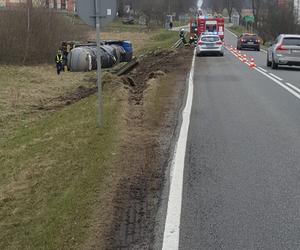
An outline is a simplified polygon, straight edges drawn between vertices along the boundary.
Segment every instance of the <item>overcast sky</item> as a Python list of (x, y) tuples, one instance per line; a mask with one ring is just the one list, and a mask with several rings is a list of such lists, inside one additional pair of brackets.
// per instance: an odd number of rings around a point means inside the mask
[(198, 3), (199, 8), (202, 4), (203, 0), (199, 0)]

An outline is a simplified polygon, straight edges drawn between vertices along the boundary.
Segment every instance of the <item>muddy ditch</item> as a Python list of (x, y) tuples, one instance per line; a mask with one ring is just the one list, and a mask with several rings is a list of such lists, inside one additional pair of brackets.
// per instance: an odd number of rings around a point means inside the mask
[[(173, 67), (177, 64), (174, 61), (174, 56), (178, 54), (178, 50), (159, 50), (147, 54), (140, 58), (138, 66), (129, 73), (121, 77), (121, 79), (124, 84), (125, 88), (130, 90), (131, 101), (137, 105), (142, 104), (143, 98), (143, 93), (147, 86), (147, 81), (152, 78), (156, 78), (172, 71)], [(38, 105), (33, 106), (33, 109), (38, 110), (43, 110), (47, 111), (56, 110), (75, 103), (96, 93), (97, 91), (97, 86), (93, 84), (92, 86), (80, 86), (73, 91), (68, 92), (60, 96), (44, 101)], [(111, 74), (109, 71), (104, 74), (103, 81), (103, 85), (109, 84), (112, 79)], [(89, 85), (96, 82), (96, 78), (92, 77), (85, 78), (85, 82)]]
[(152, 249), (156, 216), (160, 203), (160, 199), (164, 181), (164, 174), (169, 163), (172, 139), (174, 135), (178, 120), (179, 111), (182, 105), (186, 84), (187, 75), (190, 69), (192, 54), (192, 50), (188, 49), (157, 51), (145, 56), (140, 64), (130, 73), (122, 78), (125, 86), (129, 91), (125, 122), (126, 130), (123, 138), (119, 163), (122, 170), (122, 177), (117, 186), (113, 199), (113, 222), (106, 234), (106, 246), (99, 246), (99, 249)]

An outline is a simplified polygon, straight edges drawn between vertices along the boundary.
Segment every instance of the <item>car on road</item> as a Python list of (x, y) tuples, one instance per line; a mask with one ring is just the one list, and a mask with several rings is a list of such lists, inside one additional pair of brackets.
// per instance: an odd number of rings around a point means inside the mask
[(237, 48), (238, 50), (247, 49), (253, 49), (259, 51), (260, 51), (260, 40), (256, 34), (244, 33), (238, 38), (237, 43)]
[(203, 34), (199, 39), (196, 48), (196, 52), (197, 56), (208, 55), (215, 55), (224, 56), (224, 45), (219, 35), (215, 34)]
[(268, 49), (267, 52), (267, 65), (268, 67), (272, 67), (273, 69), (277, 69), (279, 65), (298, 66), (300, 66), (300, 35), (284, 34), (280, 34), (275, 40)]

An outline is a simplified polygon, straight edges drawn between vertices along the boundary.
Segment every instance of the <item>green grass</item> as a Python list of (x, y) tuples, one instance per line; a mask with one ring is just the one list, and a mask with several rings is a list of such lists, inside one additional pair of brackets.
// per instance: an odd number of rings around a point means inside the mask
[(122, 23), (122, 19), (117, 19), (108, 26), (103, 29), (104, 32), (143, 32), (147, 30), (147, 27), (143, 25), (137, 24), (135, 20), (135, 24), (131, 24), (131, 25)]
[(140, 55), (148, 52), (151, 51), (162, 49), (166, 49), (171, 47), (175, 42), (179, 40), (179, 33), (174, 31), (170, 31), (162, 29), (158, 32), (159, 33), (154, 34), (149, 40), (147, 44), (142, 48), (135, 53), (138, 55)]
[(105, 180), (110, 174), (113, 158), (118, 151), (119, 139), (117, 124), (119, 113), (119, 108), (117, 94), (105, 92), (105, 125), (101, 130), (97, 126), (96, 97), (88, 98), (80, 102), (37, 122), (32, 123), (26, 128), (21, 128), (12, 136), (0, 144), (0, 159), (1, 163), (0, 176), (0, 249), (28, 249), (70, 249), (82, 242), (87, 235), (86, 231), (91, 220), (91, 214), (94, 208), (99, 206)]
[(242, 26), (233, 26), (228, 29), (230, 30), (238, 36), (239, 36), (243, 33), (247, 33), (248, 32), (246, 28)]
[[(89, 236), (89, 230), (95, 223), (94, 212), (99, 209), (109, 207), (108, 201), (112, 195), (110, 185), (114, 185), (111, 180), (118, 181), (114, 174), (120, 177), (119, 168), (115, 163), (119, 156), (119, 151), (122, 135), (119, 121), (124, 115), (122, 111), (122, 103), (127, 102), (123, 87), (114, 87), (110, 84), (105, 85), (104, 94), (105, 125), (101, 130), (97, 126), (97, 103), (95, 95), (55, 112), (35, 111), (31, 106), (39, 103), (73, 89), (80, 85), (92, 84), (86, 80), (96, 73), (66, 73), (59, 77), (55, 76), (55, 69), (51, 66), (11, 68), (9, 66), (0, 68), (1, 74), (0, 79), (1, 91), (0, 111), (5, 124), (1, 128), (4, 135), (0, 140), (0, 249), (80, 249)], [(168, 48), (178, 39), (178, 33), (164, 30), (153, 32), (138, 53), (153, 50)], [(134, 36), (140, 32), (132, 32)], [(109, 84), (115, 79), (108, 80)], [(15, 95), (18, 89), (20, 93)]]
[(39, 113), (36, 107), (44, 104), (56, 97), (63, 95), (67, 92), (72, 92), (79, 86), (89, 87), (94, 86), (95, 82), (90, 82), (89, 79), (94, 73), (73, 73), (67, 72), (63, 73), (59, 76), (57, 76), (55, 67), (54, 65), (26, 66), (6, 66), (0, 65), (0, 134), (5, 136), (0, 136), (0, 141), (10, 134), (12, 133), (20, 127), (25, 126), (27, 122), (39, 117), (44, 114), (40, 112)]
[(179, 27), (183, 26), (188, 25), (189, 21), (188, 20), (186, 21), (179, 21), (175, 20), (177, 21), (173, 21), (173, 26), (175, 27)]

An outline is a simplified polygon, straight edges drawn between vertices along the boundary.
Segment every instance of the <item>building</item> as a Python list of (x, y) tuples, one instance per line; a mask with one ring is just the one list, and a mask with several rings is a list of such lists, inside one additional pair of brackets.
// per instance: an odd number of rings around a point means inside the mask
[(46, 0), (46, 5), (49, 9), (50, 8), (61, 10), (67, 10), (69, 12), (75, 12), (76, 10), (75, 4), (75, 0)]
[[(75, 4), (75, 0), (31, 0), (34, 7), (35, 6), (42, 6), (48, 8), (54, 9), (67, 11), (70, 12), (75, 12), (76, 10)], [(0, 7), (5, 7), (7, 8), (12, 7), (16, 7), (22, 5), (26, 5), (28, 0), (0, 0)]]

